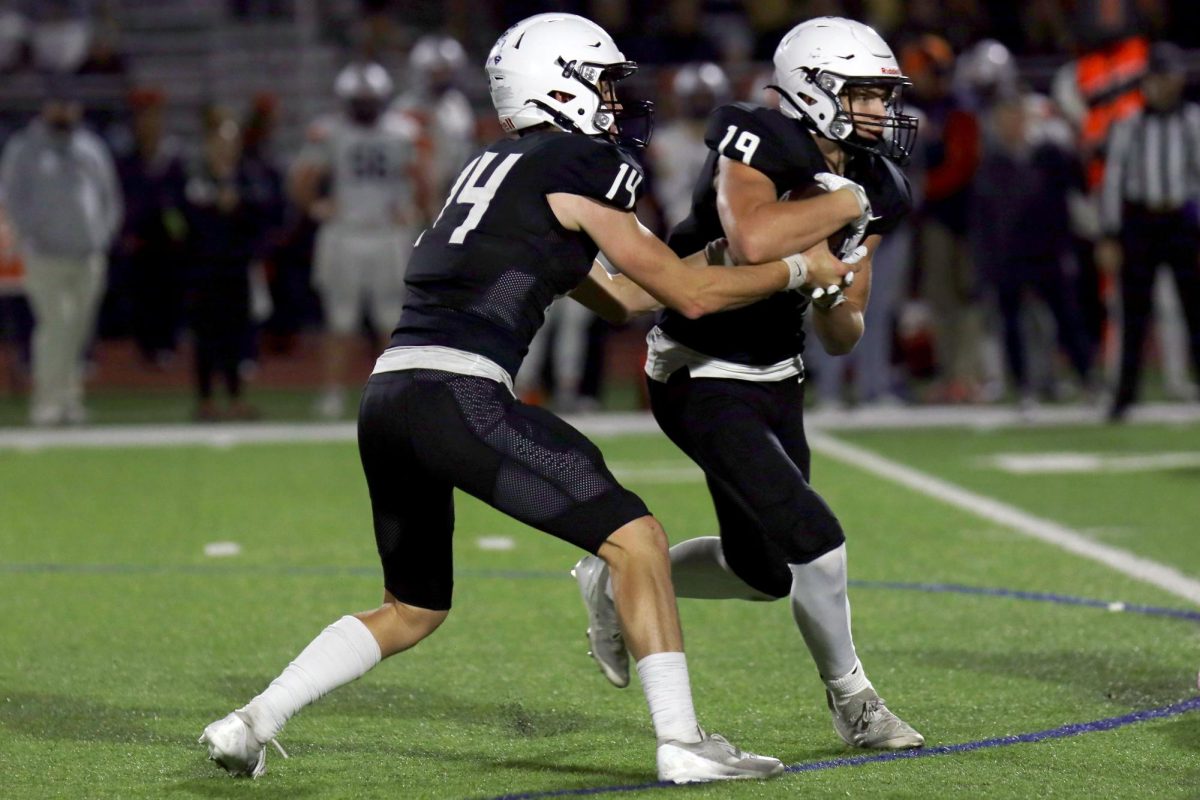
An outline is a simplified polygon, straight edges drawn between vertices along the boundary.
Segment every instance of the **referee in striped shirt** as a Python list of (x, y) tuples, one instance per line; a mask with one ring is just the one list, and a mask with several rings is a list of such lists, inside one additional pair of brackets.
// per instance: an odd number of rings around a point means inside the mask
[(1161, 264), (1171, 267), (1188, 324), (1192, 364), (1200, 378), (1200, 237), (1196, 201), (1200, 193), (1200, 106), (1182, 100), (1186, 73), (1180, 48), (1165, 42), (1152, 46), (1148, 73), (1143, 80), (1146, 109), (1115, 125), (1109, 139), (1101, 202), (1106, 238), (1098, 245), (1097, 262), (1108, 273), (1118, 272), (1122, 306), (1121, 356), (1118, 384), (1109, 415), (1111, 421), (1122, 421), (1137, 396), (1145, 334), (1150, 317), (1155, 273)]

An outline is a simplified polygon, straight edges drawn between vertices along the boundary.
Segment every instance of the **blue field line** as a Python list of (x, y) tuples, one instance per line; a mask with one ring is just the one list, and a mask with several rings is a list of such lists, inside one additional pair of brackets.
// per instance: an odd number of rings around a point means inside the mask
[(873, 589), (886, 589), (940, 593), (951, 593), (1009, 598), (1029, 601), (1089, 607), (1116, 612), (1136, 613), (1145, 615), (1171, 617), (1200, 622), (1200, 611), (1184, 609), (1166, 608), (1077, 597), (1062, 594), (987, 587), (977, 587), (958, 584), (934, 583), (920, 583), (850, 580), (849, 584), (853, 587)]
[[(907, 760), (962, 753), (985, 749), (1071, 737), (1083, 734), (1111, 730), (1142, 722), (1173, 717), (1200, 709), (1200, 695), (1178, 703), (1088, 722), (1074, 723), (1042, 731), (998, 737), (958, 744), (872, 754), (791, 765), (785, 768), (788, 773), (803, 773), (901, 760)], [(539, 791), (498, 796), (488, 800), (538, 800), (546, 798), (624, 793), (654, 789), (682, 788), (672, 783), (655, 782), (641, 784)]]
[[(15, 563), (0, 563), (0, 573), (21, 574), (56, 574), (171, 575), (180, 574), (203, 575), (274, 575), (297, 577), (353, 577), (380, 578), (380, 568), (374, 567), (237, 565), (233, 564), (177, 564), (155, 565), (109, 564)], [(973, 595), (1086, 607), (1110, 611), (1181, 619), (1200, 622), (1200, 611), (1102, 600), (1051, 593), (945, 583), (935, 583), (851, 580), (849, 586), (856, 588)], [(457, 569), (456, 578), (528, 580), (568, 580), (568, 571), (499, 569)]]

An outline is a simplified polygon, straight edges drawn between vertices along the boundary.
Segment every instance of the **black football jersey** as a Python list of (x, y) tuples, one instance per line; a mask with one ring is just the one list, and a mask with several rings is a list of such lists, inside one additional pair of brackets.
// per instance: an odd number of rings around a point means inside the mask
[(558, 223), (545, 197), (552, 193), (579, 194), (622, 210), (632, 210), (643, 189), (642, 172), (634, 160), (618, 147), (601, 139), (554, 131), (544, 131), (494, 143), (463, 168), (436, 222), (419, 237), (406, 270), (407, 293), (402, 315), (390, 341), (392, 346), (434, 345), (450, 347), (486, 356), (515, 376), (551, 301), (575, 288), (587, 274), (599, 249), (586, 233), (569, 231)]
[[(725, 236), (716, 207), (715, 175), (719, 156), (723, 155), (757, 169), (773, 181), (777, 195), (812, 184), (814, 174), (829, 171), (817, 144), (803, 124), (773, 109), (748, 103), (736, 103), (717, 108), (710, 117), (705, 140), (711, 151), (694, 190), (691, 214), (672, 231), (667, 243), (681, 256), (699, 251), (709, 241)], [(809, 302), (800, 292), (781, 292), (752, 305), (691, 320), (669, 309), (660, 314), (659, 325), (673, 340), (707, 355), (748, 365), (763, 366), (777, 363), (804, 351), (803, 319)], [(849, 149), (845, 176), (863, 186), (871, 202), (874, 219), (868, 224), (867, 235), (888, 233), (895, 228), (912, 208), (907, 179), (888, 159), (869, 153)]]

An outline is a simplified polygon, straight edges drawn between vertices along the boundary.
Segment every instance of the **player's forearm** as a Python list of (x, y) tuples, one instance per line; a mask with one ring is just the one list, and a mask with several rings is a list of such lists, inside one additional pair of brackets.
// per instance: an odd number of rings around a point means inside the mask
[(872, 279), (873, 254), (881, 239), (877, 235), (869, 239), (869, 254), (860, 259), (853, 286), (845, 290), (845, 301), (827, 309), (814, 306), (812, 312), (813, 329), (826, 351), (832, 355), (843, 355), (852, 351), (864, 333), (865, 327), (864, 315), (869, 302)]
[(740, 210), (728, 207), (719, 202), (718, 207), (724, 229), (739, 260), (755, 263), (761, 263), (807, 250), (859, 217), (860, 211), (857, 201), (849, 191), (837, 191), (830, 194), (792, 202), (784, 201), (765, 203), (751, 209)]
[(712, 266), (697, 270), (689, 270), (693, 278), (681, 290), (679, 297), (669, 300), (664, 298), (664, 303), (691, 320), (713, 313), (745, 306), (787, 288), (792, 276), (792, 270), (781, 261), (772, 261), (767, 263), (749, 266), (727, 267)]
[(594, 264), (588, 276), (570, 295), (574, 299), (610, 323), (621, 324), (636, 316), (661, 309), (662, 304), (638, 285), (622, 275), (609, 275), (599, 264)]
[(865, 329), (863, 314), (855, 302), (848, 301), (828, 310), (813, 308), (813, 328), (827, 353), (834, 356), (847, 354), (851, 352), (861, 338)]

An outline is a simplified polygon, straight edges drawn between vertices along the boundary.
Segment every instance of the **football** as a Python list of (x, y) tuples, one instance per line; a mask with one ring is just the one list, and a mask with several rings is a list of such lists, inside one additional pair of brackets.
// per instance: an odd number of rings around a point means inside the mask
[[(797, 187), (784, 192), (779, 199), (783, 201), (796, 201), (811, 198), (827, 192), (821, 184), (814, 182), (802, 187)], [(830, 251), (836, 255), (839, 254), (841, 248), (851, 233), (851, 226), (847, 225), (831, 234), (826, 240)]]

